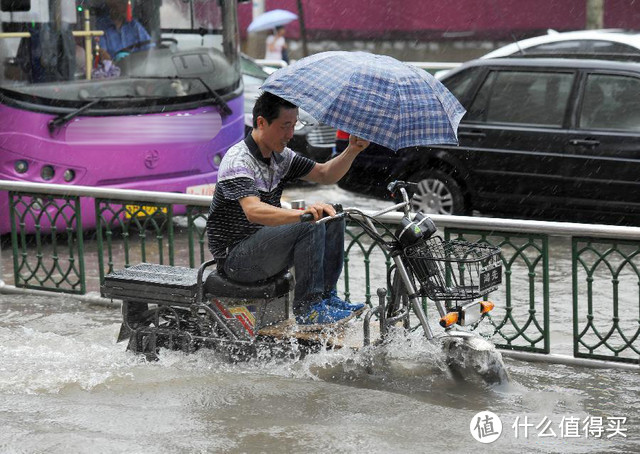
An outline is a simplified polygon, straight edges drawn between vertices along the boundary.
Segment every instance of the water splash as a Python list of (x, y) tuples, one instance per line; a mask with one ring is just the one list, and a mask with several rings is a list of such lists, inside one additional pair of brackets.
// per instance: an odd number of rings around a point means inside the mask
[(447, 357), (447, 362), (455, 378), (466, 380), (475, 380), (480, 379), (487, 383), (496, 384), (508, 383), (509, 379), (502, 357), (493, 344), (480, 337), (475, 336), (473, 337), (442, 337), (443, 350)]
[[(419, 332), (407, 333), (400, 329), (392, 331), (383, 345), (358, 349), (346, 347), (339, 349), (323, 348), (316, 352), (305, 356), (301, 345), (285, 343), (280, 346), (288, 354), (275, 356), (267, 350), (254, 359), (233, 363), (216, 351), (202, 350), (190, 355), (164, 350), (160, 352), (158, 361), (149, 363), (142, 358), (125, 351), (125, 343), (115, 344), (115, 338), (119, 325), (117, 312), (105, 313), (104, 309), (96, 310), (76, 302), (67, 302), (55, 311), (42, 302), (29, 301), (28, 311), (21, 305), (8, 308), (3, 314), (3, 321), (0, 325), (0, 393), (11, 394), (56, 394), (70, 388), (89, 390), (104, 387), (125, 386), (129, 383), (151, 383), (191, 377), (202, 377), (217, 374), (264, 376), (327, 382), (402, 393), (426, 393), (431, 390), (447, 388), (453, 381), (444, 353), (438, 345), (428, 341)], [(346, 345), (362, 345), (362, 327), (355, 323), (347, 332), (343, 340)]]
[(119, 346), (95, 342), (95, 338), (113, 339), (113, 326), (94, 327), (91, 336), (67, 336), (52, 332), (42, 331), (29, 327), (21, 327), (17, 329), (0, 328), (0, 355), (3, 359), (0, 369), (0, 394), (25, 394), (58, 393), (69, 386), (76, 386), (82, 389), (89, 390), (115, 379), (121, 379), (132, 376), (130, 368), (141, 361), (131, 355), (124, 355)]
[[(407, 395), (426, 401), (430, 400), (433, 392), (454, 396), (452, 400), (454, 406), (463, 404), (456, 395), (462, 385), (451, 372), (449, 358), (439, 343), (429, 341), (419, 332), (408, 333), (401, 329), (391, 331), (384, 344), (358, 349), (345, 347), (339, 349), (323, 348), (313, 354), (276, 357), (265, 356), (231, 364), (223, 354), (209, 350), (201, 350), (192, 355), (162, 350), (158, 362), (149, 366), (195, 373), (209, 373), (282, 378), (286, 379), (320, 381), (365, 389), (371, 389)], [(483, 380), (475, 379), (464, 385), (473, 394), (486, 394), (487, 387)], [(347, 345), (359, 336), (357, 325), (347, 335), (344, 340)]]

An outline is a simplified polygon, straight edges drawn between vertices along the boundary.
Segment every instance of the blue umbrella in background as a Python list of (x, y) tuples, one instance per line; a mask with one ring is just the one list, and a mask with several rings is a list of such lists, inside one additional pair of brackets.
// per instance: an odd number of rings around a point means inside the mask
[(412, 146), (420, 146), (436, 144), (457, 144), (457, 127), (465, 111), (456, 98), (436, 79), (424, 70), (401, 62), (391, 57), (361, 52), (331, 51), (309, 56), (275, 72), (266, 80), (261, 89), (286, 99), (309, 113), (320, 122), (342, 130), (395, 150)]
[(248, 32), (255, 32), (267, 30), (275, 28), (275, 27), (285, 25), (299, 18), (297, 15), (289, 11), (280, 9), (276, 9), (263, 13), (250, 23), (247, 29)]

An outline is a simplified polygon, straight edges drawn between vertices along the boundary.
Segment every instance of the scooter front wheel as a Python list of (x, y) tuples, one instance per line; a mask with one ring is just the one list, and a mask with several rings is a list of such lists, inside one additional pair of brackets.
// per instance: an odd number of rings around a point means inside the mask
[(501, 355), (492, 343), (477, 335), (462, 331), (451, 331), (438, 338), (442, 345), (443, 350), (446, 356), (446, 361), (450, 371), (455, 378), (465, 380), (473, 380), (478, 378), (488, 384), (500, 384), (509, 382), (509, 376)]

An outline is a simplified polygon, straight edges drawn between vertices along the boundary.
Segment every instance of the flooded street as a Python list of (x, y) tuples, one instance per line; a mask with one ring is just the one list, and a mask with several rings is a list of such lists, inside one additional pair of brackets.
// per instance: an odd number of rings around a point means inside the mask
[[(593, 369), (552, 364), (530, 363), (504, 358), (511, 382), (490, 386), (473, 379), (462, 382), (453, 379), (441, 352), (425, 341), (417, 331), (408, 337), (398, 337), (385, 346), (355, 351), (347, 349), (315, 353), (297, 361), (281, 359), (254, 360), (238, 364), (227, 363), (213, 351), (200, 351), (190, 355), (162, 350), (159, 361), (149, 363), (125, 351), (126, 344), (114, 342), (121, 322), (118, 308), (93, 305), (62, 295), (41, 296), (0, 294), (0, 453), (104, 453), (331, 452), (360, 453), (471, 452), (479, 449), (494, 453), (602, 453), (607, 452), (630, 453), (640, 451), (640, 381), (636, 370)], [(571, 325), (557, 322), (571, 315), (571, 295), (555, 283), (570, 285), (570, 260), (552, 261), (551, 313), (552, 343), (555, 352), (571, 354)], [(372, 210), (386, 204), (329, 187), (320, 189), (314, 197)], [(470, 429), (494, 429), (498, 426), (477, 425), (477, 413), (489, 410), (502, 422), (502, 435), (489, 446), (475, 440)], [(301, 188), (286, 192), (288, 200), (303, 198), (312, 203), (309, 190)], [(357, 284), (351, 284), (355, 299), (363, 294)], [(371, 278), (379, 283), (378, 269)]]
[[(0, 423), (3, 429), (0, 439), (0, 452), (117, 452), (156, 453), (221, 452), (468, 452), (482, 447), (470, 434), (469, 425), (476, 413), (488, 409), (500, 417), (504, 428), (501, 437), (490, 446), (491, 452), (638, 452), (639, 446), (640, 383), (636, 371), (588, 369), (505, 360), (512, 379), (509, 384), (491, 387), (473, 381), (462, 383), (454, 381), (443, 366), (442, 358), (420, 337), (394, 340), (388, 347), (359, 352), (339, 351), (317, 353), (299, 361), (273, 360), (228, 365), (209, 350), (189, 355), (163, 351), (158, 362), (147, 363), (125, 351), (125, 345), (114, 343), (119, 324), (118, 310), (88, 305), (69, 298), (0, 295)], [(601, 417), (607, 431), (607, 417), (627, 417), (622, 435), (583, 436), (583, 421)], [(580, 418), (580, 438), (561, 435), (562, 418)], [(534, 424), (525, 438), (521, 430), (517, 439), (512, 427), (517, 418)], [(539, 437), (546, 421), (557, 436)]]

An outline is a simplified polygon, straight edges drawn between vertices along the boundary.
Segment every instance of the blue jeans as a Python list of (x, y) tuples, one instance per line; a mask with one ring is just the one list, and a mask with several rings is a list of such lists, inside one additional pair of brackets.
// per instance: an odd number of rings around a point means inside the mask
[(343, 267), (344, 255), (344, 239), (345, 221), (341, 219), (320, 225), (310, 222), (298, 223), (272, 227), (265, 226), (233, 247), (224, 262), (224, 271), (230, 278), (239, 282), (254, 282), (272, 277), (288, 267), (295, 266), (296, 281), (293, 305), (293, 315), (305, 315), (313, 304), (323, 299), (323, 295), (335, 288)]

